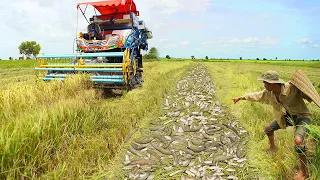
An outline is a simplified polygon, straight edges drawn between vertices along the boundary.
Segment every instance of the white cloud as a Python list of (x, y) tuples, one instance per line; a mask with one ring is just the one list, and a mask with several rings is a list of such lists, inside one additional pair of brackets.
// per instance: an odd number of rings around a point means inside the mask
[[(11, 56), (18, 57), (18, 46), (23, 41), (35, 41), (40, 44), (42, 48), (41, 52), (53, 54), (72, 53), (73, 47), (73, 41), (76, 36), (76, 32), (86, 31), (87, 23), (80, 11), (77, 12), (76, 6), (78, 2), (96, 1), (98, 0), (60, 0), (56, 1), (40, 0), (15, 0), (7, 3), (5, 7), (0, 7), (0, 16), (4, 18), (0, 31), (3, 35), (0, 44), (3, 50), (0, 56), (3, 58)], [(181, 29), (188, 27), (192, 27), (188, 30), (196, 30), (205, 28), (205, 26), (199, 22), (186, 20), (173, 23), (172, 17), (176, 13), (181, 12), (185, 14), (193, 14), (197, 15), (206, 12), (211, 6), (211, 0), (200, 0), (196, 1), (190, 0), (156, 0), (151, 2), (150, 0), (135, 0), (136, 7), (140, 12), (140, 19), (145, 21), (147, 27), (153, 32), (154, 36), (162, 38), (159, 43), (168, 43), (167, 34), (172, 28)], [(89, 5), (86, 11), (87, 18), (94, 14), (93, 7)], [(149, 40), (151, 46), (157, 46), (160, 41)], [(86, 6), (81, 6), (83, 10)], [(77, 15), (78, 17), (78, 26), (77, 23)]]
[(256, 37), (249, 37), (244, 39), (232, 38), (223, 38), (220, 40), (226, 44), (255, 44), (259, 42), (259, 39)]
[(202, 43), (201, 44), (205, 46), (209, 46), (214, 42), (210, 41), (206, 41)]
[(165, 48), (176, 48), (177, 46), (177, 44), (169, 44), (165, 46), (163, 47)]
[(242, 41), (245, 43), (258, 43), (259, 41), (260, 40), (256, 37), (248, 37), (250, 38), (246, 38)]
[(319, 45), (315, 43), (311, 40), (308, 38), (300, 38), (302, 39), (297, 39), (295, 42), (299, 44), (301, 44), (299, 45), (303, 48), (308, 47), (312, 47), (316, 48), (320, 46)]
[(260, 43), (261, 46), (276, 46), (280, 43), (280, 39), (279, 38), (267, 37), (266, 38), (261, 40)]
[(181, 43), (180, 41), (180, 46), (186, 46), (190, 45), (190, 42), (188, 41), (182, 41)]
[[(72, 53), (73, 45), (73, 40), (76, 36), (77, 16), (76, 4), (82, 0), (51, 1), (43, 0), (16, 0), (16, 1), (6, 4), (6, 8), (1, 9), (0, 14), (4, 21), (0, 31), (4, 34), (8, 35), (3, 36), (4, 42), (11, 42), (6, 44), (8, 51), (5, 52), (9, 55), (14, 57), (19, 56), (18, 49), (19, 44), (23, 41), (35, 41), (40, 44), (42, 48), (41, 52), (50, 53)], [(79, 11), (79, 26), (78, 32), (86, 29), (87, 23)], [(92, 9), (93, 7), (87, 9)]]
[(264, 48), (277, 47), (280, 42), (280, 38), (268, 37), (262, 39), (258, 37), (249, 37), (241, 39), (242, 38), (234, 38), (226, 37), (222, 37), (217, 40), (212, 40), (206, 41), (201, 43), (202, 46), (207, 47), (221, 48), (225, 49), (230, 48)]
[[(137, 8), (140, 12), (139, 18), (145, 21), (146, 26), (152, 31), (154, 38), (148, 41), (150, 47), (158, 47), (160, 54), (162, 51), (170, 51), (177, 56), (184, 54), (183, 44), (191, 47), (195, 50), (197, 46), (201, 49), (196, 53), (201, 53), (205, 47), (211, 47), (223, 49), (219, 53), (230, 51), (236, 52), (237, 48), (247, 49), (276, 47), (280, 43), (280, 39), (273, 36), (281, 36), (281, 34), (274, 33), (262, 28), (260, 33), (253, 33), (244, 28), (237, 31), (228, 30), (230, 18), (235, 19), (223, 6), (223, 4), (216, 1), (224, 2), (225, 0), (152, 0), (134, 0)], [(0, 14), (3, 22), (0, 27), (0, 31), (2, 35), (0, 42), (1, 51), (0, 58), (4, 59), (10, 56), (16, 58), (19, 56), (18, 51), (18, 47), (22, 41), (29, 41), (34, 40), (40, 44), (45, 53), (55, 54), (72, 53), (73, 45), (73, 41), (76, 36), (76, 28), (80, 31), (86, 31), (87, 23), (79, 10), (78, 13), (78, 26), (77, 25), (77, 15), (76, 4), (80, 2), (93, 1), (100, 1), (98, 0), (60, 0), (56, 1), (44, 0), (15, 0), (13, 1), (8, 1), (5, 6), (0, 6)], [(306, 38), (295, 41), (303, 47), (319, 47), (320, 43), (317, 41), (312, 41)], [(94, 14), (92, 6), (88, 6), (87, 13), (88, 17)], [(262, 17), (273, 19), (267, 11)], [(222, 9), (218, 14), (214, 15), (213, 8), (218, 9)], [(179, 41), (180, 38), (189, 40), (189, 42), (183, 42)], [(220, 35), (229, 36), (226, 38), (218, 39)], [(195, 47), (195, 42), (202, 41), (202, 43)], [(251, 25), (244, 23), (245, 28)], [(239, 15), (239, 19), (246, 17)], [(279, 29), (286, 29), (285, 25)], [(163, 48), (177, 48), (172, 50)], [(254, 23), (249, 20), (248, 23)]]
[(235, 38), (229, 38), (224, 37), (220, 38), (220, 44), (223, 44), (220, 46), (224, 48), (231, 47), (241, 47), (245, 48), (262, 47), (272, 47), (276, 46), (280, 43), (280, 39), (278, 38), (268, 37), (261, 39), (257, 37), (248, 37), (243, 39)]

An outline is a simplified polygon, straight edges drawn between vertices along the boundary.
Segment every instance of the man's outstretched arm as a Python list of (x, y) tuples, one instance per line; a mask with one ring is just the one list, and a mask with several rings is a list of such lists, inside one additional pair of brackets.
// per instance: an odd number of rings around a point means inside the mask
[(235, 105), (238, 101), (242, 100), (245, 100), (245, 97), (241, 96), (243, 97), (237, 97), (232, 99)]
[(253, 102), (264, 102), (268, 103), (269, 99), (268, 101), (268, 94), (267, 96), (268, 91), (267, 90), (263, 90), (258, 92), (247, 93), (244, 95), (240, 97), (236, 97), (232, 99), (235, 105), (238, 101), (243, 100), (247, 100)]

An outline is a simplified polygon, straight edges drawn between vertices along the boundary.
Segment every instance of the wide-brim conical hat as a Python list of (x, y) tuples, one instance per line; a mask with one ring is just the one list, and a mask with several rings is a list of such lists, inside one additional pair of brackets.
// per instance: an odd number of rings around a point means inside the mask
[(306, 74), (301, 70), (297, 70), (293, 75), (289, 81), (290, 82), (294, 85), (301, 91), (305, 94), (319, 107), (320, 107), (320, 97), (318, 93), (312, 83), (308, 78)]

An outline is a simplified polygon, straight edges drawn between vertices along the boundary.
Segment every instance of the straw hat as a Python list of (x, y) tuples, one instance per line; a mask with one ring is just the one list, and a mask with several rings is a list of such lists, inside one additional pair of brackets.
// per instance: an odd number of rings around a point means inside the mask
[(281, 78), (280, 80), (279, 74), (275, 71), (266, 71), (262, 76), (258, 78), (258, 80), (263, 81), (265, 81), (269, 83), (279, 83), (283, 84), (285, 83)]
[(312, 83), (308, 78), (306, 74), (301, 70), (297, 70), (293, 75), (289, 81), (290, 82), (294, 85), (301, 91), (305, 94), (319, 107), (320, 107), (320, 97), (318, 93)]

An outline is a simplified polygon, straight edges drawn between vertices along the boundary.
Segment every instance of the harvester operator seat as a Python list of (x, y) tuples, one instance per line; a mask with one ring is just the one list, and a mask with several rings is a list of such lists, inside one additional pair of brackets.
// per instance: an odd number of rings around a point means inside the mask
[(94, 23), (90, 23), (87, 28), (88, 34), (88, 40), (92, 40), (94, 39), (99, 40), (103, 40), (103, 38), (99, 24), (92, 22)]

